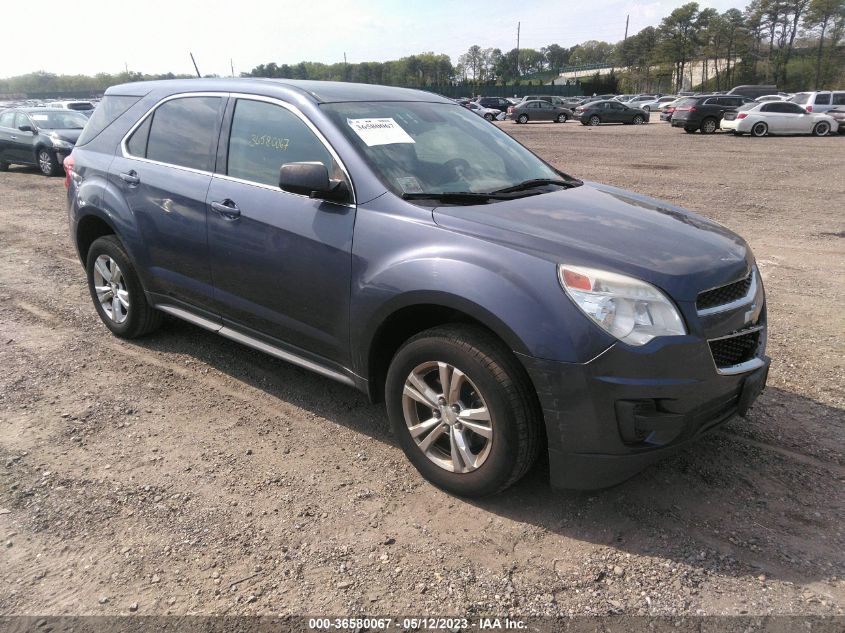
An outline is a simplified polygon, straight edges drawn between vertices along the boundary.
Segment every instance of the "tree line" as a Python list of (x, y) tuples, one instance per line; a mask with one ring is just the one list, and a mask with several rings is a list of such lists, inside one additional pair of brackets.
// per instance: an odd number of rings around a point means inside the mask
[[(700, 85), (707, 89), (723, 89), (739, 83), (775, 83), (782, 89), (830, 88), (845, 85), (845, 0), (753, 0), (742, 10), (734, 8), (721, 13), (692, 1), (674, 10), (655, 27), (648, 27), (615, 43), (589, 40), (568, 48), (554, 43), (539, 49), (523, 48), (506, 51), (473, 45), (453, 63), (448, 55), (427, 52), (383, 62), (327, 63), (304, 61), (294, 64), (262, 63), (241, 76), (326, 80), (427, 87), (455, 84), (473, 86), (553, 79), (564, 68), (600, 63), (615, 68), (614, 79), (624, 91), (675, 90)], [(0, 80), (0, 94), (98, 91), (128, 81), (188, 77), (192, 75), (126, 73), (87, 75), (62, 75), (40, 72)]]

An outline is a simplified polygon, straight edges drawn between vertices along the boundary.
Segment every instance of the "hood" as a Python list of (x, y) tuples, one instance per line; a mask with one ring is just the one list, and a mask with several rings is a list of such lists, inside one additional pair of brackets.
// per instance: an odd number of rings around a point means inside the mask
[(567, 263), (609, 270), (633, 276), (657, 285), (679, 301), (694, 301), (700, 291), (734, 281), (747, 273), (752, 262), (751, 252), (744, 240), (720, 224), (670, 204), (620, 189), (594, 183), (586, 183), (579, 187), (483, 205), (437, 207), (433, 214), (436, 223), (446, 228), (518, 248), (557, 263)]
[(75, 144), (82, 132), (82, 129), (56, 129), (54, 130), (42, 130), (42, 133), (48, 136), (59, 138), (70, 143)]

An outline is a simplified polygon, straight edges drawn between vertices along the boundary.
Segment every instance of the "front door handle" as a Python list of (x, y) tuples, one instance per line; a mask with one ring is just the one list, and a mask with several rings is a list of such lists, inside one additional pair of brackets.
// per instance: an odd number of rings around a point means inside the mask
[(136, 171), (132, 170), (126, 173), (120, 173), (119, 177), (130, 186), (136, 186), (140, 183), (140, 179)]
[(18, 137), (15, 135), (10, 135), (10, 139), (13, 140), (17, 140)]
[(232, 220), (239, 218), (241, 214), (239, 207), (230, 199), (226, 199), (222, 201), (212, 201), (210, 205), (214, 211), (218, 213), (227, 219)]

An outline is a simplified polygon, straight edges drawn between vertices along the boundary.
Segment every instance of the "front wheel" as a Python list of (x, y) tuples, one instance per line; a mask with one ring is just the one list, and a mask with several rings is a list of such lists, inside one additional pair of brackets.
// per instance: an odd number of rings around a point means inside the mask
[(46, 149), (39, 149), (37, 155), (37, 160), (40, 171), (46, 176), (50, 177), (58, 175), (60, 167), (54, 153)]
[(136, 338), (159, 328), (163, 314), (149, 305), (137, 274), (123, 246), (116, 236), (108, 235), (96, 239), (89, 248), (86, 260), (86, 267), (89, 289), (96, 310), (104, 324), (116, 335), (122, 338)]
[(403, 345), (392, 360), (385, 384), (385, 399), (393, 431), (407, 457), (422, 475), (436, 486), (458, 495), (472, 497), (494, 494), (513, 484), (527, 472), (536, 459), (539, 450), (541, 413), (531, 384), (524, 370), (510, 351), (491, 333), (479, 327), (455, 324), (433, 328), (416, 335)]
[(568, 119), (567, 115), (565, 114), (561, 114), (557, 116), (556, 121), (558, 123), (565, 123)]
[(599, 116), (595, 115), (594, 115), (589, 118), (589, 125), (593, 126), (597, 126), (601, 124), (601, 120)]
[(517, 122), (523, 124), (527, 123), (529, 119), (527, 114), (522, 114), (518, 116)]
[(825, 136), (830, 133), (831, 127), (829, 123), (825, 121), (817, 123), (813, 129), (813, 135), (818, 137)]
[(684, 127), (684, 131), (689, 134), (695, 133), (697, 129), (689, 127)]
[(494, 119), (493, 115), (490, 113), (488, 113), (484, 115), (485, 120), (489, 121), (493, 121)]
[(8, 171), (9, 165), (9, 163), (1, 161), (0, 162), (0, 172), (4, 172)]

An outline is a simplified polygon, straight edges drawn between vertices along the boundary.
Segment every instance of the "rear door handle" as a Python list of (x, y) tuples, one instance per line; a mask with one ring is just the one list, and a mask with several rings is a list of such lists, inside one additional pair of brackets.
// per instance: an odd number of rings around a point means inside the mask
[(212, 201), (210, 205), (214, 211), (218, 213), (227, 219), (232, 220), (239, 218), (241, 214), (239, 207), (230, 199), (226, 199), (222, 201)]
[(135, 186), (140, 184), (140, 179), (137, 174), (138, 173), (133, 170), (126, 173), (120, 173), (119, 177), (130, 186)]

